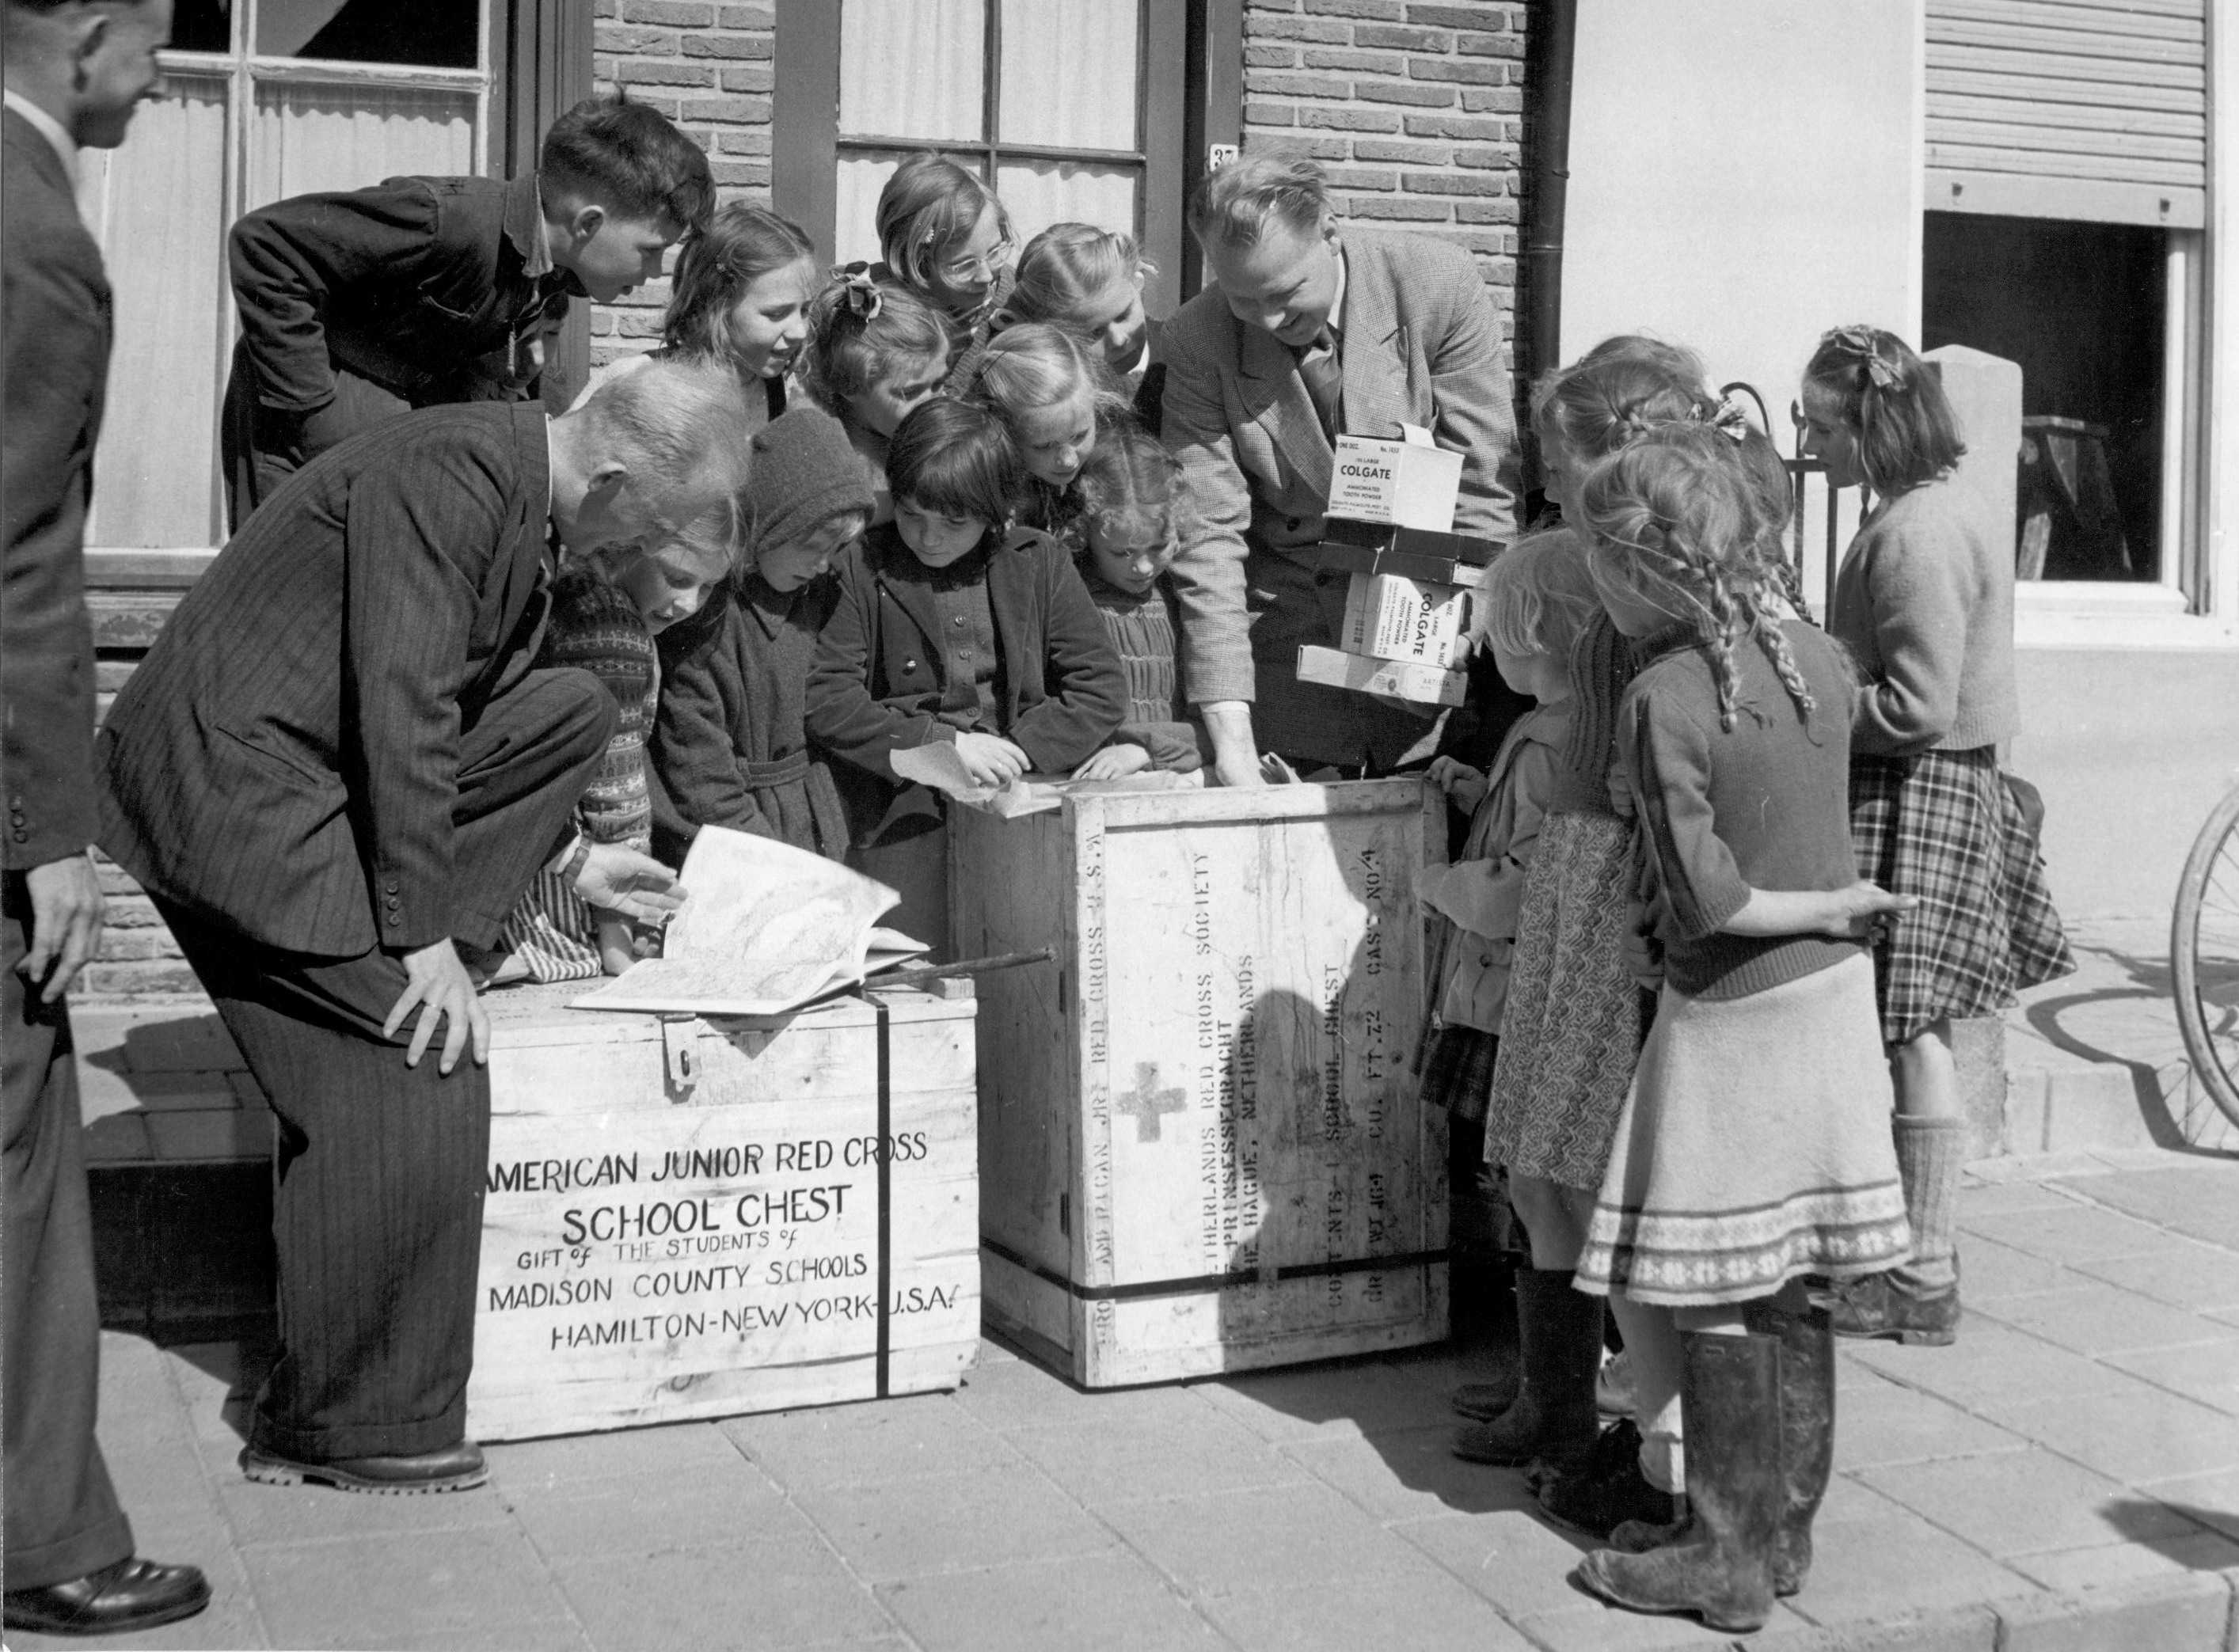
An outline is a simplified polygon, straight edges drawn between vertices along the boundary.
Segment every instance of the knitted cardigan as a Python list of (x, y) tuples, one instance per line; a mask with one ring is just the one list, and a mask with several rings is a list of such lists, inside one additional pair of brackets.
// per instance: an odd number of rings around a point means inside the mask
[(1848, 648), (1863, 680), (1856, 695), (1853, 749), (1858, 755), (1907, 755), (1930, 750), (1963, 751), (1996, 744), (2016, 733), (2019, 720), (2013, 647), (2014, 572), (2010, 554), (1987, 533), (1977, 506), (1947, 477), (1923, 483), (1881, 501), (1865, 520), (1838, 569), (1828, 630)]

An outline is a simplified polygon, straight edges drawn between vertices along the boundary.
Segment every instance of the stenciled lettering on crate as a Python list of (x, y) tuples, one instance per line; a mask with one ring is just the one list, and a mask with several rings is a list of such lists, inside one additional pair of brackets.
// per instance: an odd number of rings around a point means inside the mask
[[(877, 1011), (863, 999), (845, 999), (774, 1023), (675, 1020), (565, 1009), (580, 987), (494, 995), (493, 1121), (468, 1426), (485, 1440), (587, 1430), (954, 1387), (978, 1343), (980, 1301), (973, 1002), (913, 992), (885, 993), (887, 1084), (881, 1109)], [(679, 1084), (669, 1047), (681, 1038), (690, 1045), (690, 1082)]]
[(1061, 982), (1040, 971), (983, 983), (980, 1015), (982, 1213), (989, 1322), (1089, 1386), (1205, 1374), (1436, 1340), (1446, 1335), (1445, 1116), (1420, 1105), (1410, 1065), (1425, 1008), (1417, 872), (1443, 851), (1444, 813), (1418, 780), (1340, 786), (1074, 797), (1062, 811), (1007, 824), (959, 815), (952, 882), (960, 948), (993, 951), (1055, 943), (1065, 962)]

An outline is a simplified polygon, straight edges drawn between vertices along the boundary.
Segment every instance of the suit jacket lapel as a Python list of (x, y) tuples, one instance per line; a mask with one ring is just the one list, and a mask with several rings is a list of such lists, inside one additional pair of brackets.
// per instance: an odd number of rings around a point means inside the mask
[(1349, 433), (1380, 439), (1398, 439), (1399, 424), (1409, 418), (1404, 349), (1392, 343), (1399, 331), (1396, 299), (1387, 264), (1369, 248), (1356, 242), (1346, 242), (1347, 288), (1342, 356), (1345, 427)]
[(1292, 351), (1271, 333), (1230, 317), (1239, 338), (1239, 373), (1246, 408), (1266, 430), (1292, 464), (1301, 485), (1316, 498), (1327, 498), (1335, 456)]

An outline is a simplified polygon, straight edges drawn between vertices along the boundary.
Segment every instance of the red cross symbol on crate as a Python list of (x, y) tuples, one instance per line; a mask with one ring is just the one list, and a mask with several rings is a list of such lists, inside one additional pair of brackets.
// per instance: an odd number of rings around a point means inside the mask
[(1180, 1087), (1156, 1088), (1159, 1073), (1155, 1063), (1138, 1063), (1135, 1069), (1136, 1089), (1118, 1094), (1114, 1099), (1114, 1111), (1137, 1119), (1139, 1143), (1161, 1140), (1161, 1115), (1187, 1111), (1187, 1092)]

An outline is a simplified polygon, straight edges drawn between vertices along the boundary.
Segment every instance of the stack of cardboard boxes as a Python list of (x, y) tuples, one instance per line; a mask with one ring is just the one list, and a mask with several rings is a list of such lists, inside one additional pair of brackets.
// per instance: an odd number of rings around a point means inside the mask
[(1325, 537), (1319, 548), (1325, 567), (1349, 571), (1351, 579), (1340, 647), (1301, 647), (1297, 668), (1299, 680), (1442, 706), (1459, 705), (1465, 692), (1464, 655), (1477, 594), (1498, 543), (1451, 533), (1463, 457), (1434, 447), (1426, 432), (1407, 427), (1403, 441), (1385, 441), (1351, 435), (1339, 436)]

